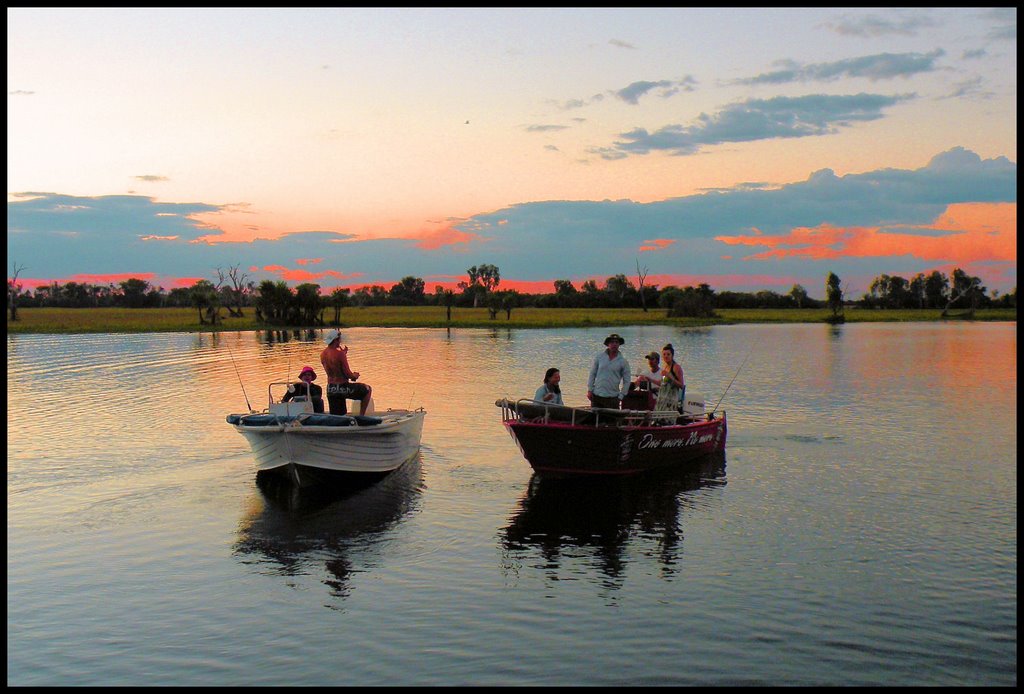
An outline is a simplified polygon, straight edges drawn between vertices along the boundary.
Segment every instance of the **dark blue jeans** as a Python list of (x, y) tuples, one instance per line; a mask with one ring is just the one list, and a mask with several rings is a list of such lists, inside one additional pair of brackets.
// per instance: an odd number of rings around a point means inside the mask
[(617, 396), (609, 397), (604, 397), (594, 394), (592, 397), (592, 406), (595, 407), (616, 409), (620, 409), (620, 401)]

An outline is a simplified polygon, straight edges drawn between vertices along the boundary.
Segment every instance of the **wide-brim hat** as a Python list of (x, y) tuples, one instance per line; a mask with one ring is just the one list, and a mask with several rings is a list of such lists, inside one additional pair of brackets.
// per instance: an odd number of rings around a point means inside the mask
[(312, 367), (308, 366), (304, 366), (301, 370), (299, 374), (299, 379), (301, 380), (303, 375), (307, 373), (312, 373), (312, 380), (316, 380), (317, 376), (316, 372)]
[(606, 338), (604, 342), (606, 346), (612, 341), (616, 341), (620, 345), (625, 343), (625, 341), (622, 337), (617, 334), (613, 333)]
[(340, 336), (339, 332), (336, 330), (331, 330), (325, 334), (324, 338), (324, 342), (329, 345), (331, 343)]

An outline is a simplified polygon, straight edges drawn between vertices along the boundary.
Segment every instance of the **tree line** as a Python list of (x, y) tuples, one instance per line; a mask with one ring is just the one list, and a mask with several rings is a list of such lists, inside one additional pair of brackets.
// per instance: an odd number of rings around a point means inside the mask
[(824, 288), (826, 300), (815, 300), (797, 283), (785, 294), (767, 290), (752, 292), (716, 291), (707, 284), (683, 287), (646, 284), (646, 273), (637, 265), (637, 283), (623, 273), (609, 277), (601, 284), (589, 279), (577, 287), (568, 279), (554, 280), (551, 292), (532, 294), (500, 289), (500, 269), (492, 264), (468, 267), (467, 280), (457, 284), (457, 291), (438, 286), (428, 293), (424, 279), (408, 275), (392, 286), (372, 285), (354, 290), (339, 288), (325, 294), (319, 284), (303, 283), (291, 288), (285, 281), (262, 280), (258, 284), (236, 266), (216, 269), (217, 281), (200, 280), (190, 287), (167, 290), (137, 278), (105, 284), (51, 282), (28, 293), (17, 280), (24, 267), (15, 267), (14, 277), (8, 280), (10, 319), (17, 320), (16, 309), (28, 307), (118, 307), (133, 308), (190, 307), (196, 310), (200, 324), (217, 324), (228, 316), (242, 317), (246, 309), (254, 310), (256, 321), (272, 325), (339, 325), (342, 309), (351, 306), (444, 306), (450, 321), (452, 308), (485, 307), (493, 320), (502, 312), (508, 320), (515, 308), (661, 308), (671, 316), (713, 317), (715, 309), (810, 308), (830, 307), (837, 314), (845, 304), (869, 308), (906, 309), (1016, 307), (1016, 290), (1000, 296), (998, 291), (988, 292), (981, 279), (955, 268), (950, 278), (938, 271), (909, 278), (885, 274), (877, 276), (860, 299), (850, 299), (835, 273), (829, 273)]

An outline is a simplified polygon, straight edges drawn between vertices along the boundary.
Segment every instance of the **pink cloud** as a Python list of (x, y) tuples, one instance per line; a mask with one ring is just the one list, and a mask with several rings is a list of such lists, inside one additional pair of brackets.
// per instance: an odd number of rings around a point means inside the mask
[(640, 252), (661, 250), (670, 246), (677, 241), (674, 239), (655, 239), (653, 240), (645, 240), (643, 245), (639, 248)]
[(326, 278), (331, 278), (342, 281), (359, 277), (362, 273), (347, 274), (331, 270), (315, 273), (304, 270), (297, 269), (293, 269), (280, 265), (269, 265), (263, 267), (262, 270), (268, 272), (278, 275), (285, 281), (306, 282), (314, 282)]
[[(715, 239), (729, 245), (763, 247), (769, 250), (749, 256), (747, 260), (801, 257), (815, 260), (856, 257), (885, 257), (905, 255), (928, 261), (950, 261), (962, 266), (974, 262), (1016, 262), (1016, 203), (966, 203), (952, 205), (930, 224), (921, 226), (883, 227), (835, 227), (828, 225), (795, 228), (785, 235), (765, 236), (757, 232), (752, 236), (720, 236)], [(951, 232), (940, 236), (922, 235), (914, 230)], [(901, 233), (899, 229), (908, 229), (907, 233)]]
[(419, 248), (426, 250), (435, 250), (439, 248), (456, 244), (464, 244), (480, 238), (478, 235), (460, 231), (450, 226), (445, 227), (420, 234), (416, 237), (420, 240), (415, 244)]
[(191, 287), (201, 280), (208, 278), (192, 277), (179, 277), (175, 278), (167, 278), (168, 282), (160, 284), (166, 289), (185, 288)]

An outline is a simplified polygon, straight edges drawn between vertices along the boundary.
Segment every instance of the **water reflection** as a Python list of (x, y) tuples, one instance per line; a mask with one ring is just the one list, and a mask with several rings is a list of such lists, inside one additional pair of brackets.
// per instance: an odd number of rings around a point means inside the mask
[(661, 567), (663, 576), (670, 577), (680, 552), (683, 535), (681, 513), (694, 502), (691, 493), (708, 486), (725, 486), (725, 453), (707, 457), (679, 470), (654, 471), (648, 474), (620, 478), (564, 479), (533, 476), (515, 514), (501, 536), (503, 556), (507, 568), (517, 571), (538, 549), (545, 560), (544, 571), (557, 572), (563, 563), (575, 562), (581, 557), (581, 548), (603, 576), (617, 586), (623, 580), (627, 549), (651, 539), (656, 547), (651, 554)]
[(245, 563), (271, 566), (259, 572), (292, 577), (317, 573), (326, 568), (323, 581), (335, 596), (347, 596), (353, 574), (365, 570), (373, 561), (373, 550), (402, 520), (417, 508), (424, 487), (421, 456), (415, 458), (382, 479), (373, 481), (368, 478), (349, 483), (342, 483), (312, 488), (298, 488), (281, 476), (261, 475), (256, 478), (260, 497), (254, 499), (253, 510), (241, 522), (233, 553)]
[(291, 341), (302, 342), (316, 342), (318, 339), (318, 329), (279, 329), (278, 330), (270, 329), (261, 330), (255, 332), (255, 336), (258, 343), (264, 345), (283, 344)]

